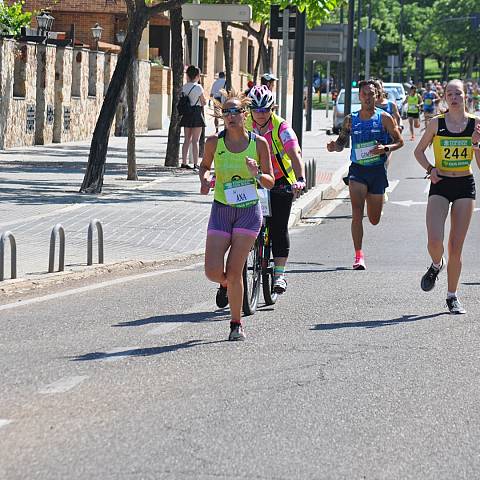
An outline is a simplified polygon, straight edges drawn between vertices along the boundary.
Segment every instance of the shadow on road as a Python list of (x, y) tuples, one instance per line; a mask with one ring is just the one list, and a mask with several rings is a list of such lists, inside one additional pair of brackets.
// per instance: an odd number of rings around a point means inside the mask
[(387, 320), (366, 321), (360, 322), (348, 322), (324, 324), (317, 324), (310, 330), (333, 330), (345, 328), (375, 328), (394, 325), (422, 320), (430, 319), (449, 314), (448, 312), (441, 312), (428, 315), (419, 316), (415, 315), (405, 315), (393, 319)]
[(93, 352), (73, 357), (66, 357), (73, 361), (87, 361), (108, 359), (112, 359), (116, 357), (135, 357), (150, 356), (177, 351), (197, 346), (220, 343), (223, 343), (229, 340), (223, 340), (206, 342), (199, 340), (192, 340), (177, 344), (164, 346), (160, 347), (142, 348), (113, 352)]
[(228, 310), (218, 310), (214, 311), (186, 313), (171, 315), (157, 316), (124, 322), (121, 322), (111, 326), (114, 327), (131, 327), (155, 324), (172, 323), (192, 323), (209, 322), (224, 319), (228, 314)]

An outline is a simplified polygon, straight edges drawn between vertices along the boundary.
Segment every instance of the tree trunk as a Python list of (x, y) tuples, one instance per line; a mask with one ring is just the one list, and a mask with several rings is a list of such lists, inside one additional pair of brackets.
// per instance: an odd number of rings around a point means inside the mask
[(136, 55), (130, 68), (127, 79), (127, 93), (128, 115), (128, 131), (127, 154), (127, 163), (128, 167), (127, 180), (138, 180), (135, 149), (136, 145), (136, 108), (138, 88), (138, 64)]
[(148, 23), (148, 11), (145, 7), (144, 9), (139, 9), (129, 22), (127, 31), (127, 35), (101, 109), (92, 138), (87, 168), (82, 185), (80, 189), (80, 193), (100, 193), (102, 189), (109, 138), (112, 123), (115, 116), (116, 110), (126, 79), (128, 71), (132, 63), (139, 46), (143, 31)]
[(185, 63), (192, 64), (191, 57), (192, 59), (192, 51), (191, 53), (192, 45), (192, 29), (191, 25), (189, 21), (183, 21), (183, 24), (185, 32), (187, 38), (187, 42), (188, 58), (187, 56), (187, 52), (184, 52), (185, 59)]
[(257, 58), (256, 60), (253, 75), (253, 82), (256, 83), (259, 72), (260, 64), (262, 56), (262, 51), (260, 46), (260, 42), (259, 41)]
[(270, 62), (268, 49), (264, 42), (265, 36), (267, 30), (267, 26), (266, 24), (262, 24), (258, 40), (260, 49), (260, 53), (262, 58), (263, 70), (265, 72), (269, 72), (270, 70)]
[(232, 85), (231, 77), (232, 63), (230, 48), (231, 42), (230, 43), (231, 38), (230, 33), (228, 30), (228, 22), (221, 22), (222, 35), (223, 39), (224, 60), (225, 64), (225, 77), (226, 81), (225, 84), (225, 88), (228, 92), (231, 89)]
[(170, 22), (172, 42), (172, 52), (176, 52), (172, 56), (172, 88), (173, 92), (172, 99), (172, 109), (169, 129), (167, 150), (165, 161), (165, 166), (170, 166), (174, 167), (178, 166), (181, 127), (179, 126), (181, 118), (177, 111), (177, 105), (181, 92), (181, 88), (183, 84), (184, 66), (182, 36), (182, 15), (181, 8), (177, 8), (170, 10)]

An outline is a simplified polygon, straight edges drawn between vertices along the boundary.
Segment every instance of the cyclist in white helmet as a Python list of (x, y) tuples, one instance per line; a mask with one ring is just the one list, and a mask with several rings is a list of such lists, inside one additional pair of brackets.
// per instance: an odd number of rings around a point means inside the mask
[(272, 93), (266, 85), (252, 87), (249, 93), (250, 103), (250, 113), (246, 121), (246, 129), (266, 138), (269, 145), (275, 180), (275, 186), (270, 190), (271, 216), (266, 219), (270, 230), (275, 267), (274, 272), (273, 290), (279, 294), (284, 293), (287, 287), (285, 269), (289, 253), (290, 243), (288, 229), (288, 224), (292, 203), (295, 195), (305, 188), (305, 168), (299, 143), (295, 133), (285, 120), (274, 113), (276, 107)]

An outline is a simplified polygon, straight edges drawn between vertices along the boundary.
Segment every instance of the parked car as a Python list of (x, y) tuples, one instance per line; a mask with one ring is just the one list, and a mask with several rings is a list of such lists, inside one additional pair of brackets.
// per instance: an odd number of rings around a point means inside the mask
[[(333, 126), (332, 130), (334, 134), (338, 134), (342, 126), (344, 119), (344, 111), (345, 93), (345, 89), (341, 89), (339, 94), (335, 105), (333, 109)], [(359, 98), (359, 88), (352, 88), (351, 111), (352, 113), (360, 110), (361, 106)]]
[[(396, 104), (399, 111), (402, 116), (404, 112), (403, 103), (406, 97), (406, 93), (404, 87), (402, 83), (390, 83), (386, 82), (388, 83), (384, 83), (384, 89), (388, 93), (392, 92), (395, 97)], [(391, 99), (390, 96), (389, 94), (389, 99)]]

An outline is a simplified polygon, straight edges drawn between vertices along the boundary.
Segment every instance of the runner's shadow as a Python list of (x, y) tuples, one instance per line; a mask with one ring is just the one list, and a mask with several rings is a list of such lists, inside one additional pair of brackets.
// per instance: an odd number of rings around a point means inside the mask
[(317, 324), (310, 330), (333, 330), (345, 328), (375, 328), (389, 326), (435, 318), (440, 316), (449, 314), (447, 311), (433, 314), (421, 316), (413, 315), (405, 315), (389, 320), (382, 320), (358, 322), (348, 322), (324, 324)]
[(473, 286), (479, 286), (480, 284), (480, 282), (462, 282), (462, 285)]
[(114, 359), (117, 357), (142, 357), (158, 355), (165, 353), (173, 352), (199, 346), (226, 342), (229, 340), (223, 340), (206, 342), (199, 340), (191, 340), (189, 341), (177, 344), (159, 347), (143, 348), (112, 352), (93, 352), (73, 357), (66, 357), (73, 361), (88, 361), (97, 360)]
[(156, 316), (135, 320), (123, 322), (119, 322), (118, 324), (112, 325), (112, 327), (130, 327), (147, 325), (152, 324), (175, 323), (194, 323), (207, 322), (222, 320), (228, 315), (228, 310), (217, 310), (215, 311), (185, 313), (172, 315), (172, 314), (160, 316)]

